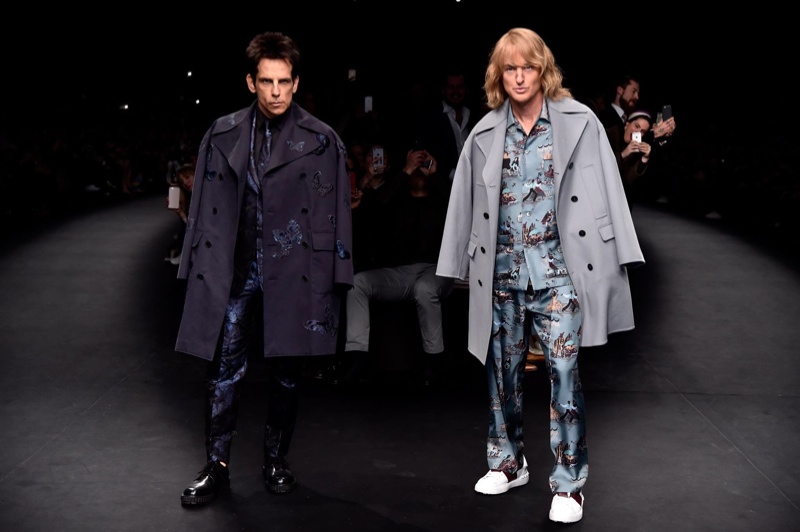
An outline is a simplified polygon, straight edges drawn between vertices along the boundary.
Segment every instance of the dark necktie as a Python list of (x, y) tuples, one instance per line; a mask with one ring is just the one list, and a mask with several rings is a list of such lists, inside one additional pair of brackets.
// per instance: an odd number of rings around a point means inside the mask
[(272, 135), (269, 126), (269, 122), (268, 119), (265, 123), (265, 133), (260, 152), (258, 162), (258, 176), (264, 175), (266, 168), (271, 156), (271, 147)]

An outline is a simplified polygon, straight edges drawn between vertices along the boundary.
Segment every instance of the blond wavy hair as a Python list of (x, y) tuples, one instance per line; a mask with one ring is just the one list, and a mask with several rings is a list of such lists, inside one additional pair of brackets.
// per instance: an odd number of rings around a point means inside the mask
[(540, 81), (545, 98), (556, 100), (572, 96), (570, 90), (562, 86), (563, 76), (561, 69), (557, 66), (553, 54), (542, 38), (535, 32), (526, 28), (513, 28), (501, 37), (494, 46), (490, 54), (488, 66), (485, 75), (484, 88), (487, 100), (487, 104), (490, 109), (496, 109), (506, 100), (508, 96), (504, 89), (502, 79), (505, 68), (513, 54), (518, 51), (527, 63), (537, 68), (540, 73)]

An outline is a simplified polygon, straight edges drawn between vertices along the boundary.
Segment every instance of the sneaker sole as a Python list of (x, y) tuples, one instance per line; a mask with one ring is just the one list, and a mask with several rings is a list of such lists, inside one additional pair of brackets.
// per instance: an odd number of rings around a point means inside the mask
[(549, 516), (549, 519), (554, 522), (565, 523), (574, 523), (580, 521), (582, 518), (582, 513), (579, 515), (574, 517), (566, 518), (558, 518), (554, 517), (551, 513)]
[(527, 471), (522, 475), (516, 479), (500, 486), (498, 486), (496, 490), (490, 490), (482, 491), (476, 487), (475, 490), (476, 492), (487, 495), (496, 495), (505, 493), (512, 488), (518, 487), (527, 484), (529, 480), (529, 474)]

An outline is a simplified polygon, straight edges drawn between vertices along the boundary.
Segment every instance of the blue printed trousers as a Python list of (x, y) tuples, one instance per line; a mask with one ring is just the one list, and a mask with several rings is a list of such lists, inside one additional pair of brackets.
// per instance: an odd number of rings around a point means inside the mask
[(588, 453), (586, 444), (584, 399), (578, 372), (578, 356), (582, 315), (572, 284), (552, 288), (522, 291), (495, 284), (493, 296), (493, 330), (486, 366), (490, 399), (489, 428), (487, 442), (487, 460), (490, 468), (514, 473), (522, 466), (524, 446), (523, 423), (523, 382), (530, 334), (538, 335), (543, 349), (551, 387), (550, 406), (550, 445), (555, 459), (549, 481), (552, 492), (579, 492), (585, 483), (588, 473)]

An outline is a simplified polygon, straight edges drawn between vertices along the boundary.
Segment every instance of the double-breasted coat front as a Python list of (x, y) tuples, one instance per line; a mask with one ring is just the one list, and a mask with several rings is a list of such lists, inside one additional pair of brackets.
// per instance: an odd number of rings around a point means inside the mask
[[(553, 159), (555, 178), (555, 209), (564, 258), (583, 313), (582, 346), (603, 345), (609, 333), (633, 329), (634, 322), (627, 268), (644, 264), (644, 258), (639, 245), (614, 154), (611, 150), (605, 130), (596, 116), (587, 106), (570, 98), (546, 100), (553, 131)], [(486, 114), (472, 130), (461, 153), (452, 186), (446, 223), (437, 268), (437, 275), (469, 280), (469, 321), (468, 350), (482, 362), (486, 363), (492, 327), (492, 297), (500, 203), (502, 160), (504, 151), (509, 101)]]
[[(263, 356), (321, 355), (335, 353), (339, 324), (340, 298), (353, 282), (350, 188), (344, 144), (334, 130), (294, 103), (287, 109), (279, 144), (273, 147), (268, 169), (262, 181), (263, 235)], [(183, 314), (176, 343), (176, 350), (210, 360), (214, 357), (234, 277), (234, 253), (246, 185), (254, 104), (217, 120), (205, 134), (201, 144), (178, 277), (187, 280)]]

